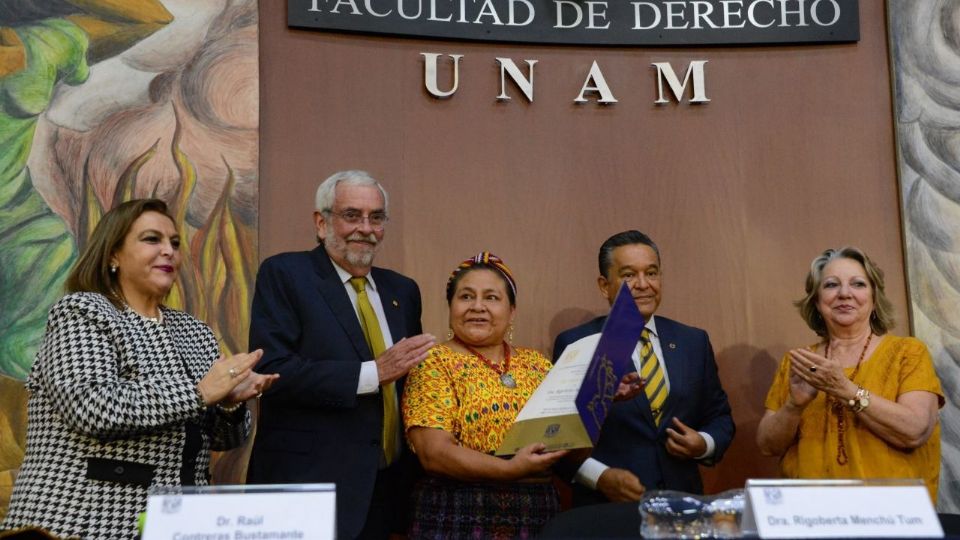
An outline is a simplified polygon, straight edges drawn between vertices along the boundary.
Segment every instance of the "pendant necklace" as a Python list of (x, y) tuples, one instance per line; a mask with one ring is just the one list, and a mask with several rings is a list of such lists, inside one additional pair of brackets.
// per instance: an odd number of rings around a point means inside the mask
[[(832, 410), (837, 418), (838, 443), (836, 460), (839, 465), (846, 465), (848, 461), (845, 445), (843, 441), (846, 429), (845, 415), (846, 411), (842, 401), (828, 395), (827, 400), (827, 415)], [(858, 373), (867, 350), (872, 339), (872, 332), (870, 333), (860, 354), (856, 365), (848, 380), (853, 381)], [(824, 357), (829, 359), (830, 345), (828, 337), (824, 353)]]
[(498, 364), (492, 362), (478, 351), (461, 340), (458, 336), (454, 336), (454, 340), (499, 375), (499, 380), (504, 387), (514, 389), (517, 385), (515, 379), (509, 372), (511, 355), (509, 343), (503, 342), (503, 361)]

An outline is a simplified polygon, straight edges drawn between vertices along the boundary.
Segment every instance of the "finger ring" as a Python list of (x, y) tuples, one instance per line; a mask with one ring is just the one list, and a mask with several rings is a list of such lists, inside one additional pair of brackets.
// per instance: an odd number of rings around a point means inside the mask
[(810, 372), (816, 373), (815, 372), (817, 371), (817, 367), (816, 366), (812, 366), (809, 368)]
[(231, 378), (235, 378), (237, 376), (237, 372), (235, 368), (230, 368), (228, 371), (228, 373)]

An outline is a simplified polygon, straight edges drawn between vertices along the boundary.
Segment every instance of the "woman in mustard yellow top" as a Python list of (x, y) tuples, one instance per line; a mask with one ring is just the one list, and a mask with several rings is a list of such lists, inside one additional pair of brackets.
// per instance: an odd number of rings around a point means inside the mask
[(758, 428), (757, 441), (763, 455), (780, 456), (782, 474), (789, 478), (922, 478), (935, 503), (940, 465), (940, 429), (937, 412), (945, 400), (930, 356), (924, 344), (915, 338), (886, 335), (892, 324), (892, 306), (884, 294), (883, 272), (858, 248), (829, 249), (813, 261), (806, 282), (806, 296), (796, 304), (806, 322), (823, 340), (809, 347), (791, 350), (784, 357), (766, 398), (766, 412)]

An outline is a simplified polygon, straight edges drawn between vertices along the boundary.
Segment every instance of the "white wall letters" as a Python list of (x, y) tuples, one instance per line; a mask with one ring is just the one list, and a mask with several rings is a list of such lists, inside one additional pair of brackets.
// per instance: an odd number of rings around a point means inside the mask
[(592, 65), (589, 73), (583, 85), (577, 98), (573, 100), (577, 103), (585, 103), (588, 101), (583, 95), (588, 92), (594, 93), (595, 92), (599, 94), (598, 104), (607, 104), (616, 103), (617, 101), (606, 82), (602, 72), (595, 60)]
[(535, 60), (525, 60), (528, 66), (529, 77), (524, 77), (517, 65), (511, 59), (498, 57), (496, 60), (500, 66), (500, 81), (501, 91), (497, 98), (499, 100), (508, 100), (512, 99), (506, 93), (506, 79), (505, 75), (509, 75), (518, 88), (521, 90), (529, 102), (533, 102), (533, 91), (534, 65), (539, 61)]
[(670, 102), (664, 97), (663, 82), (665, 78), (676, 100), (681, 102), (684, 91), (693, 74), (693, 96), (689, 103), (706, 103), (710, 101), (706, 96), (704, 70), (705, 60), (690, 61), (682, 83), (678, 79), (670, 64), (666, 62), (659, 62), (651, 64), (656, 68), (657, 76), (658, 99), (654, 103), (659, 104), (665, 104)]
[[(711, 101), (707, 96), (705, 82), (705, 65), (708, 60), (693, 60), (688, 65), (682, 81), (678, 77), (669, 62), (657, 62), (650, 64), (656, 69), (657, 85), (657, 94), (654, 103), (660, 105), (671, 102), (669, 93), (676, 102), (682, 102), (689, 85), (692, 94), (688, 102), (692, 104), (705, 104)], [(459, 72), (460, 62), (464, 55), (421, 52), (424, 62), (424, 87), (431, 96), (438, 99), (451, 98), (459, 89)], [(540, 62), (535, 59), (522, 60), (528, 65), (526, 76), (513, 59), (504, 57), (495, 57), (499, 69), (500, 91), (496, 99), (503, 102), (509, 102), (512, 98), (507, 92), (508, 78), (531, 104), (534, 100), (534, 67)], [(593, 60), (579, 92), (573, 100), (577, 105), (594, 101), (600, 105), (610, 105), (618, 102), (597, 61)], [(438, 81), (438, 64), (441, 56), (447, 56), (452, 64), (452, 84), (448, 90), (441, 90)], [(670, 93), (664, 92), (664, 81), (669, 89)]]
[(438, 86), (437, 79), (437, 68), (439, 53), (421, 53), (425, 60), (424, 69), (424, 83), (427, 90), (430, 94), (437, 98), (447, 98), (453, 95), (457, 91), (459, 84), (459, 64), (464, 55), (448, 55), (453, 61), (453, 81), (452, 88), (447, 91), (441, 91)]

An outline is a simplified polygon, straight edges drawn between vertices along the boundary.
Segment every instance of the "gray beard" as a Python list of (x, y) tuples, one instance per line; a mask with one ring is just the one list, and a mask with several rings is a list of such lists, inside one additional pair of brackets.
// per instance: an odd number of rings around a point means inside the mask
[[(324, 240), (325, 247), (329, 250), (342, 255), (345, 260), (352, 266), (363, 268), (370, 268), (380, 245), (378, 241), (370, 252), (360, 253), (350, 252), (347, 248), (346, 241), (335, 234), (331, 227)], [(347, 237), (353, 239), (360, 239), (365, 237), (357, 232)], [(376, 240), (372, 233), (367, 239), (376, 242)]]
[(359, 254), (361, 253), (354, 253), (347, 251), (345, 259), (352, 265), (358, 267), (368, 268), (372, 266), (373, 260), (375, 255), (375, 251)]

